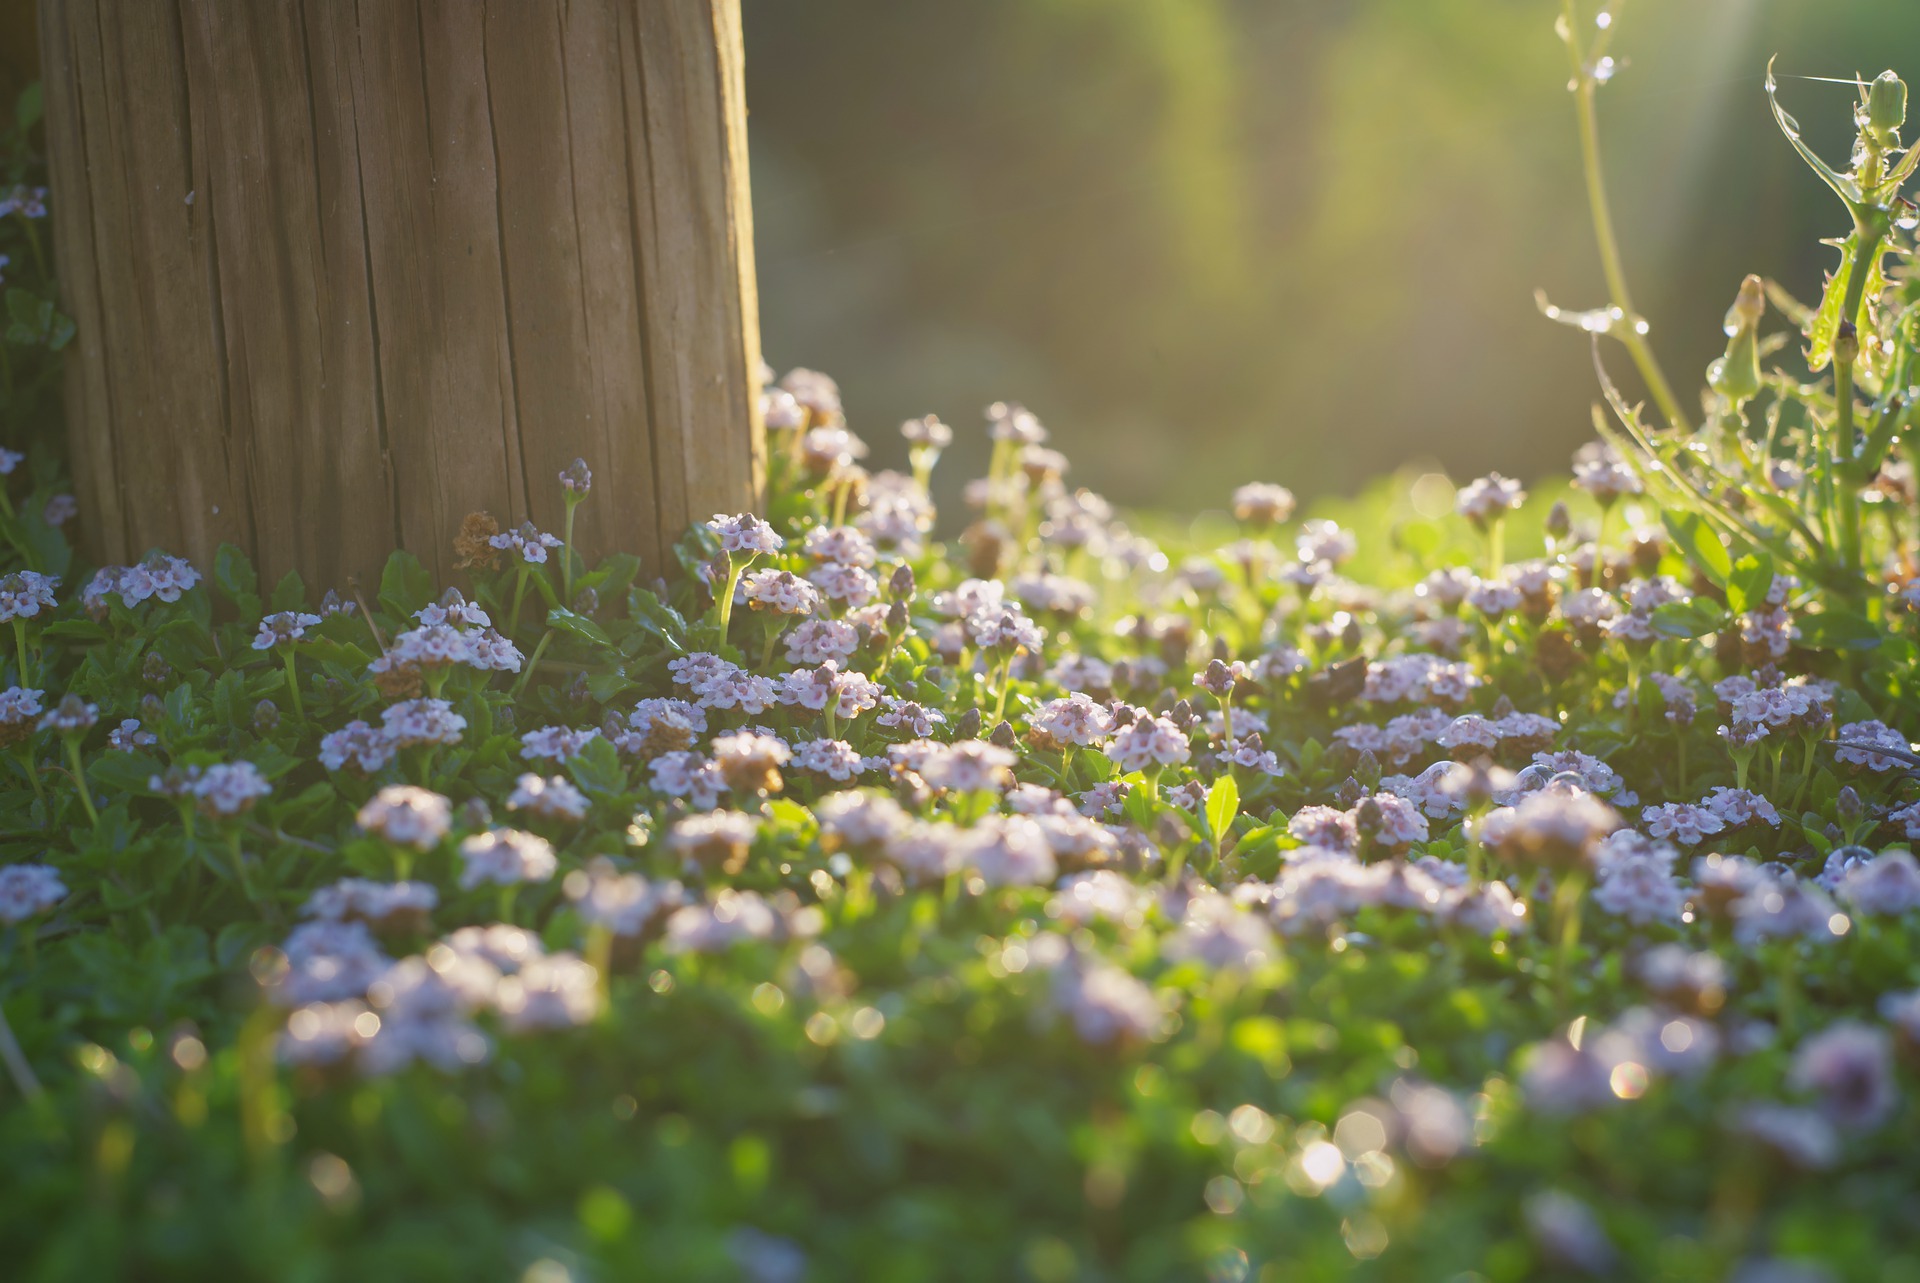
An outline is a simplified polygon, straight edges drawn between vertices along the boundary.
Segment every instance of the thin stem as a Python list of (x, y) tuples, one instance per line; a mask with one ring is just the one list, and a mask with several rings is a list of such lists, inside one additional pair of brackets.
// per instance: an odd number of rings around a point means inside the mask
[(516, 631), (527, 582), (527, 568), (523, 562), (516, 572), (515, 586), (509, 614), (506, 635), (511, 638)]
[(1803, 736), (1804, 749), (1799, 781), (1789, 810), (1794, 813), (1798, 813), (1813, 771), (1816, 747), (1818, 740), (1813, 736)]
[(20, 748), (19, 755), (25, 770), (35, 791), (36, 797), (43, 805), (46, 800), (44, 786), (41, 782), (32, 749), (30, 738)]
[(1640, 318), (1631, 301), (1605, 187), (1604, 172), (1600, 156), (1595, 99), (1597, 85), (1578, 38), (1579, 27), (1574, 0), (1563, 0), (1564, 36), (1573, 66), (1574, 93), (1585, 180), (1597, 245), (1611, 301), (1625, 315), (1624, 330), (1616, 335), (1628, 350), (1660, 411), (1674, 429), (1685, 429), (1690, 425), (1679, 401), (1639, 326)]
[[(1843, 569), (1850, 575), (1860, 572), (1861, 539), (1859, 490), (1849, 475), (1854, 454), (1854, 371), (1859, 335), (1854, 345), (1844, 347), (1836, 342), (1833, 360), (1835, 379), (1835, 416), (1829, 447), (1829, 461), (1821, 484), (1829, 505), (1837, 504), (1838, 536)], [(1857, 220), (1847, 288), (1837, 324), (1850, 327), (1857, 317), (1866, 282), (1879, 255), (1884, 238), (1880, 230)]]
[(10, 1076), (24, 1097), (30, 1101), (38, 1102), (44, 1095), (44, 1089), (35, 1075), (5, 1017), (4, 1010), (0, 1008), (0, 1061), (4, 1061)]
[(304, 722), (305, 718), (302, 699), (300, 694), (296, 663), (296, 656), (291, 644), (283, 647), (283, 660), (289, 694), (294, 712), (297, 719)]
[(578, 499), (569, 494), (565, 508), (563, 537), (562, 592), (562, 604), (571, 610), (573, 598), (572, 590), (573, 568), (573, 535), (575, 515), (578, 504)]
[(64, 737), (66, 754), (84, 807), (93, 826), (97, 828), (99, 824), (99, 817), (93, 801), (82, 764), (79, 749), (79, 736), (69, 735)]
[(1581, 923), (1581, 907), (1586, 885), (1586, 873), (1579, 869), (1569, 869), (1564, 874), (1554, 892), (1553, 908), (1558, 937), (1557, 960), (1555, 970), (1556, 997), (1563, 1010), (1567, 1005), (1569, 976), (1579, 939)]
[(518, 699), (531, 679), (532, 675), (553, 635), (554, 630), (550, 629), (542, 635), (533, 652), (524, 665), (521, 673), (512, 690), (511, 698)]
[(16, 644), (17, 661), (19, 666), (19, 682), (22, 687), (31, 686), (27, 640), (24, 620), (16, 616), (12, 621), (12, 626)]

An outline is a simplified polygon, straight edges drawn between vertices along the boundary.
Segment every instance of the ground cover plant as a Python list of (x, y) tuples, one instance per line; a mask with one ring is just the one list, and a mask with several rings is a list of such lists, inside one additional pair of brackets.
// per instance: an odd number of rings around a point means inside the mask
[[(1652, 394), (1651, 417), (1625, 401), (1595, 346), (1606, 411), (1566, 485), (1400, 478), (1305, 521), (1279, 484), (1221, 482), (1235, 525), (1218, 540), (1148, 539), (1079, 489), (1032, 412), (991, 406), (992, 463), (943, 542), (926, 486), (955, 430), (932, 418), (904, 424), (912, 472), (867, 472), (831, 379), (795, 369), (764, 392), (775, 477), (767, 515), (721, 514), (687, 534), (676, 568), (580, 559), (568, 536), (578, 504), (611, 502), (584, 460), (560, 475), (569, 527), (548, 533), (474, 514), (457, 534), (462, 582), (438, 585), (404, 552), (363, 590), (263, 582), (235, 549), (200, 567), (157, 551), (133, 567), (80, 565), (44, 397), (66, 336), (43, 271), (30, 172), (2, 196), (13, 385), (4, 471), (6, 674), (0, 697), (1, 1251), (9, 1277), (384, 1279), (1524, 1279), (1550, 1277), (1781, 1280), (1918, 1278), (1920, 1004), (1916, 645), (1920, 627), (1910, 383), (1918, 337), (1902, 84), (1890, 74), (1860, 87), (1857, 148), (1845, 172), (1807, 156), (1847, 206), (1852, 233), (1823, 301), (1802, 305), (1756, 277), (1741, 287), (1699, 416), (1680, 405), (1628, 300), (1590, 152), (1611, 303), (1559, 317), (1624, 347)], [(1569, 9), (1565, 32), (1586, 145), (1613, 24)]]

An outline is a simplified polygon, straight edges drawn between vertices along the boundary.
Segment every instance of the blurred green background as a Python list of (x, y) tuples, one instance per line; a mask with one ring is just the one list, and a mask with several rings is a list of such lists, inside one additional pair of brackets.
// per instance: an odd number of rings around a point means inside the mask
[[(821, 368), (841, 380), (851, 425), (875, 446), (874, 466), (900, 463), (899, 420), (934, 411), (960, 428), (949, 484), (984, 460), (980, 408), (997, 398), (1025, 401), (1075, 463), (1070, 478), (1131, 506), (1217, 507), (1242, 479), (1280, 480), (1305, 496), (1351, 491), (1368, 476), (1409, 464), (1435, 463), (1461, 479), (1493, 467), (1528, 478), (1555, 471), (1586, 437), (1595, 384), (1586, 340), (1535, 313), (1536, 286), (1569, 308), (1605, 302), (1587, 217), (1555, 0), (743, 0), (762, 331), (770, 362)], [(1817, 241), (1846, 232), (1845, 214), (1774, 130), (1761, 88), (1768, 55), (1778, 53), (1784, 100), (1829, 158), (1845, 162), (1851, 89), (1784, 75), (1920, 74), (1920, 4), (1913, 0), (1641, 0), (1621, 10), (1617, 77), (1600, 95), (1603, 140), (1632, 286), (1670, 373), (1692, 397), (1742, 274), (1758, 270), (1811, 298), (1835, 255)], [(1610, 369), (1635, 387), (1624, 351), (1609, 348)]]

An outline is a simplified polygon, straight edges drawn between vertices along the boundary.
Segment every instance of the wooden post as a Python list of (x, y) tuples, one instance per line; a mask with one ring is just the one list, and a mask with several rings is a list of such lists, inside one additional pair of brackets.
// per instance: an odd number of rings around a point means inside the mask
[(457, 526), (474, 509), (557, 533), (563, 508), (557, 472), (582, 456), (596, 479), (575, 534), (585, 555), (632, 550), (655, 575), (689, 521), (753, 506), (765, 482), (738, 0), (39, 0), (57, 257), (67, 307), (80, 325), (66, 389), (78, 493), (96, 555), (126, 562), (157, 546), (205, 565), (221, 540), (245, 547), (268, 577), (296, 568), (317, 588), (372, 575), (394, 546), (410, 548), (446, 581)]

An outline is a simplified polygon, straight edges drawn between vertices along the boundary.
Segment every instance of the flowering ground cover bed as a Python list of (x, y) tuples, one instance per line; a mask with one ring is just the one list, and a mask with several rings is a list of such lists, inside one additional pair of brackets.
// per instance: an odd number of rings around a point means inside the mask
[[(1403, 478), (1302, 521), (1280, 485), (1227, 487), (1232, 515), (1153, 542), (1069, 483), (1034, 414), (991, 406), (992, 463), (941, 543), (927, 483), (953, 431), (931, 417), (903, 425), (912, 472), (866, 472), (830, 379), (796, 369), (764, 393), (775, 477), (768, 515), (720, 515), (687, 534), (672, 575), (617, 554), (589, 567), (562, 532), (471, 516), (457, 535), (461, 583), (437, 584), (404, 552), (363, 592), (264, 582), (233, 548), (200, 567), (157, 551), (135, 566), (81, 567), (59, 530), (72, 511), (51, 458), (2, 453), (10, 566), (0, 585), (10, 656), (0, 697), (1, 1255), (9, 1278), (1005, 1280), (1620, 1278), (1765, 1282), (1920, 1278), (1920, 999), (1915, 570), (1910, 381), (1919, 314), (1891, 77), (1863, 87), (1853, 168), (1826, 176), (1855, 218), (1845, 266), (1817, 307), (1771, 298), (1807, 342), (1804, 370), (1761, 365), (1783, 346), (1758, 277), (1741, 289), (1699, 423), (1648, 427), (1601, 376), (1616, 416), (1575, 460), (1571, 485)], [(1628, 307), (1563, 318), (1645, 355)], [(584, 460), (556, 478), (567, 505), (611, 502)], [(1603, 46), (1568, 37), (1590, 94)]]

